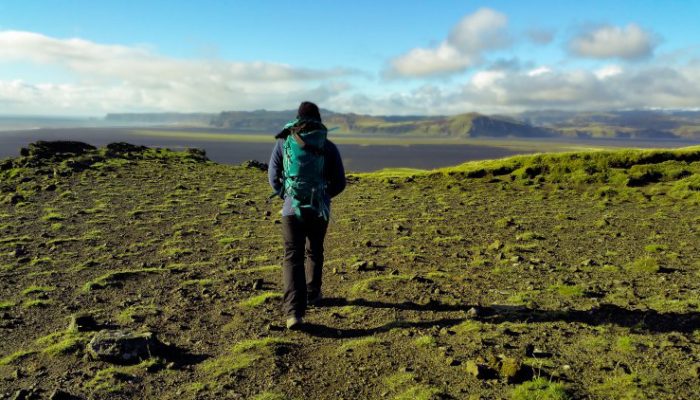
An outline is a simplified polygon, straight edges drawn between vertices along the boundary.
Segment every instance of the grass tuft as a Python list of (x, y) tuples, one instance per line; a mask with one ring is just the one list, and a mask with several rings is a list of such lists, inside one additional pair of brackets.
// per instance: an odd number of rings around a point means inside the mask
[(415, 385), (408, 388), (396, 396), (395, 395), (394, 400), (429, 400), (433, 399), (437, 395), (442, 392), (438, 389), (431, 386), (419, 384), (420, 385)]
[(668, 246), (660, 244), (649, 244), (651, 245), (646, 245), (644, 248), (645, 251), (651, 253), (657, 253), (662, 252), (668, 250)]
[(571, 398), (567, 393), (563, 384), (553, 382), (543, 378), (538, 378), (534, 380), (525, 382), (514, 389), (511, 396), (511, 400), (565, 400)]
[(637, 259), (630, 263), (625, 266), (625, 269), (630, 272), (645, 273), (657, 273), (660, 269), (659, 264), (655, 258), (649, 256), (645, 256)]
[(202, 363), (199, 368), (205, 373), (215, 378), (241, 370), (249, 367), (258, 360), (270, 355), (271, 357), (273, 349), (280, 347), (287, 347), (293, 344), (291, 341), (281, 338), (270, 337), (261, 339), (250, 339), (242, 341), (234, 345), (228, 353), (222, 356), (208, 360)]
[(422, 347), (426, 347), (430, 348), (435, 347), (437, 346), (437, 342), (435, 338), (432, 336), (426, 335), (422, 335), (424, 336), (420, 336), (414, 340), (414, 342), (417, 346)]
[(0, 310), (4, 310), (9, 309), (15, 306), (17, 304), (13, 301), (5, 300), (7, 301), (0, 301)]
[(252, 400), (285, 400), (288, 398), (283, 395), (283, 394), (276, 392), (262, 392), (252, 398)]
[(585, 291), (583, 287), (576, 285), (556, 284), (549, 287), (550, 290), (555, 292), (562, 296), (567, 297), (580, 297), (584, 295)]
[(20, 350), (11, 354), (0, 359), (0, 366), (3, 366), (12, 364), (16, 361), (20, 360), (28, 356), (36, 353), (36, 351), (30, 350)]
[(114, 366), (103, 369), (97, 372), (93, 378), (85, 384), (85, 387), (94, 392), (108, 393), (113, 394), (125, 392), (130, 384), (140, 375), (159, 366), (163, 360), (155, 359), (146, 359), (139, 364), (132, 366), (124, 366), (120, 367)]
[(26, 309), (33, 308), (43, 308), (53, 304), (53, 301), (49, 300), (33, 299), (34, 300), (29, 300), (25, 301), (22, 303), (22, 307)]
[(278, 299), (282, 298), (282, 293), (276, 292), (267, 292), (249, 298), (239, 303), (238, 305), (245, 308), (250, 308), (259, 306), (267, 302), (272, 299)]
[(50, 292), (55, 290), (56, 288), (55, 287), (43, 286), (32, 286), (25, 288), (22, 292), (22, 294), (26, 296), (29, 295), (33, 294)]
[(407, 281), (411, 279), (411, 275), (386, 275), (384, 276), (379, 276), (365, 279), (358, 282), (353, 285), (350, 290), (351, 294), (355, 295), (372, 290), (375, 290), (375, 285), (382, 283), (386, 283), (398, 281)]

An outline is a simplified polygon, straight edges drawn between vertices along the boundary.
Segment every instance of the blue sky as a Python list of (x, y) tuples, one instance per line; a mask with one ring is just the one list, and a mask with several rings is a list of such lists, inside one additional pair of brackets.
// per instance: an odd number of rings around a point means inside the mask
[(666, 108), (694, 108), (700, 106), (700, 32), (696, 20), (700, 12), (700, 1), (621, 1), (609, 2), (526, 1), (352, 1), (208, 1), (188, 2), (144, 1), (0, 1), (0, 113), (92, 115), (129, 111), (207, 111), (293, 108), (299, 100), (310, 99), (329, 109), (374, 114), (454, 114), (464, 112), (507, 113), (533, 109)]

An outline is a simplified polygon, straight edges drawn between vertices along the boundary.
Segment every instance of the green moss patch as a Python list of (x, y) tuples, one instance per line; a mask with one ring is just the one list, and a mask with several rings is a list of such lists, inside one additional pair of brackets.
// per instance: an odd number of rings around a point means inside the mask
[(15, 352), (0, 359), (0, 366), (9, 365), (14, 364), (15, 362), (25, 358), (37, 352), (33, 350), (20, 350)]
[(571, 398), (567, 393), (563, 384), (550, 381), (545, 378), (538, 378), (534, 380), (529, 381), (517, 386), (512, 392), (511, 397), (512, 400), (565, 400)]
[(276, 292), (268, 292), (253, 296), (237, 304), (241, 307), (248, 308), (256, 307), (261, 305), (271, 300), (276, 299), (282, 299), (282, 293)]
[(210, 376), (216, 378), (250, 367), (257, 361), (267, 357), (271, 357), (276, 348), (293, 346), (293, 342), (282, 338), (269, 337), (261, 339), (250, 339), (239, 342), (232, 347), (229, 352), (221, 356), (206, 361), (199, 366), (200, 370)]
[(32, 286), (25, 288), (22, 292), (22, 294), (26, 296), (34, 294), (45, 293), (51, 292), (55, 290), (56, 289), (55, 287), (45, 286)]
[(624, 266), (627, 271), (638, 273), (655, 273), (659, 271), (660, 267), (657, 260), (654, 258), (649, 256), (645, 256), (637, 259), (630, 263)]

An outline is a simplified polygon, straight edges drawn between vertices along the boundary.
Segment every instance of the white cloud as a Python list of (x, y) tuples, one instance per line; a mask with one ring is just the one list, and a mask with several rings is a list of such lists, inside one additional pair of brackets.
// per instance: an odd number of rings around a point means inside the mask
[(504, 47), (510, 42), (505, 31), (508, 21), (507, 17), (503, 14), (487, 8), (483, 8), (478, 10), (473, 14), (465, 16), (451, 31), (447, 40), (452, 45), (461, 51), (468, 54), (473, 54), (486, 50)]
[(541, 66), (541, 67), (536, 68), (529, 71), (527, 73), (528, 76), (536, 76), (552, 72), (552, 71), (549, 67), (545, 66)]
[(463, 113), (473, 111), (488, 113), (514, 113), (526, 110), (549, 109), (571, 110), (575, 111), (646, 108), (695, 108), (700, 102), (700, 62), (691, 62), (683, 65), (671, 67), (657, 64), (623, 69), (613, 64), (596, 70), (545, 68), (525, 69), (484, 70), (475, 72), (468, 81), (460, 86), (454, 84), (425, 86), (411, 91), (391, 92), (384, 95), (369, 96), (365, 95), (346, 96), (342, 95), (335, 97), (329, 107), (341, 111), (375, 114), (428, 114), (439, 115)]
[(630, 24), (625, 27), (607, 26), (602, 26), (591, 30), (585, 31), (572, 39), (569, 44), (569, 48), (576, 56), (599, 59), (617, 58), (629, 60), (633, 60), (640, 59), (651, 56), (657, 41), (653, 34), (644, 30), (636, 24)]
[(621, 67), (617, 65), (608, 65), (594, 71), (595, 76), (601, 80), (607, 79), (606, 78), (621, 74), (623, 71)]
[(503, 79), (506, 75), (504, 71), (499, 71), (488, 70), (484, 71), (480, 71), (474, 74), (471, 79), (470, 82), (475, 88), (480, 90), (487, 89), (493, 86), (496, 81)]
[(490, 91), (484, 91), (470, 85), (466, 86), (461, 94), (462, 99), (475, 105), (487, 104), (494, 108), (517, 110), (546, 108), (584, 110), (596, 110), (630, 108), (678, 108), (693, 107), (700, 103), (700, 81), (696, 79), (700, 74), (700, 65), (688, 64), (683, 66), (673, 67), (655, 65), (626, 70), (616, 66), (609, 66), (596, 71), (580, 70), (559, 70), (533, 76), (526, 72), (508, 71), (504, 77), (495, 82)]
[[(97, 114), (109, 112), (190, 111), (215, 112), (234, 109), (289, 109), (301, 99), (317, 101), (325, 108), (339, 111), (374, 114), (451, 114), (473, 111), (496, 113), (546, 108), (581, 110), (652, 107), (657, 108), (688, 108), (700, 105), (700, 61), (692, 58), (658, 59), (639, 64), (601, 64), (588, 70), (563, 68), (566, 63), (549, 63), (545, 66), (513, 58), (489, 64), (459, 83), (456, 78), (448, 82), (434, 81), (429, 85), (413, 88), (404, 81), (381, 82), (375, 86), (349, 86), (347, 81), (358, 73), (340, 68), (319, 70), (261, 61), (248, 63), (222, 60), (188, 60), (165, 57), (148, 48), (101, 44), (79, 39), (58, 39), (30, 32), (0, 31), (0, 63), (45, 65), (49, 71), (62, 70), (61, 80), (0, 80), (0, 114)], [(439, 71), (462, 70), (465, 65), (478, 66), (485, 51), (506, 45), (505, 18), (494, 12), (482, 10), (462, 20), (443, 43), (431, 49), (415, 49), (405, 55), (410, 59), (405, 71), (426, 75)], [(496, 24), (489, 28), (484, 23), (489, 20)], [(483, 39), (468, 38), (470, 32)]]
[(390, 76), (419, 77), (451, 73), (462, 71), (479, 63), (484, 52), (494, 49), (503, 48), (510, 43), (506, 32), (507, 24), (507, 16), (487, 8), (482, 8), (472, 14), (465, 16), (451, 31), (448, 37), (435, 47), (431, 48), (416, 48), (392, 60), (386, 74)]
[(225, 109), (288, 108), (302, 96), (308, 95), (321, 96), (307, 98), (319, 101), (325, 100), (339, 90), (332, 80), (355, 74), (355, 71), (340, 68), (319, 70), (265, 62), (241, 62), (218, 60), (189, 60), (169, 58), (158, 54), (147, 48), (100, 44), (81, 39), (58, 39), (31, 32), (0, 31), (0, 62), (30, 62), (35, 64), (61, 68), (73, 74), (76, 81), (62, 84), (0, 81), (0, 100), (3, 104), (3, 112), (48, 112), (52, 109), (77, 113), (94, 113), (136, 110), (219, 111)]

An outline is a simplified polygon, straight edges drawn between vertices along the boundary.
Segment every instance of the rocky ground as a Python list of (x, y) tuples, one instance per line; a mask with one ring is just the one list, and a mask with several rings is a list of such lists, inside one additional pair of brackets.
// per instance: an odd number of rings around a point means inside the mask
[(285, 332), (279, 306), (281, 293), (280, 201), (268, 200), (267, 174), (255, 163), (232, 167), (209, 162), (200, 151), (177, 153), (122, 144), (99, 149), (74, 143), (61, 146), (36, 144), (20, 157), (0, 162), (0, 396), (21, 399), (105, 398), (302, 399), (563, 399), (568, 398), (685, 399), (697, 396), (700, 368), (700, 149), (532, 156), (471, 164), (432, 173), (396, 171), (351, 176), (347, 190), (335, 200), (327, 241), (323, 304), (309, 310), (305, 331)]

